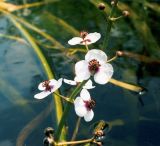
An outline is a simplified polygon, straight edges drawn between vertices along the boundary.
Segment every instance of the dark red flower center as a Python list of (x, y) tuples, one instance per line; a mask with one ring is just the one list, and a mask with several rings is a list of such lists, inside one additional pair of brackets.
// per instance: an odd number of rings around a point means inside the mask
[(99, 62), (100, 61), (98, 61), (95, 59), (94, 59), (90, 61), (89, 64), (88, 68), (91, 74), (94, 74), (98, 72), (99, 70), (100, 65), (101, 66)]
[(89, 39), (85, 39), (79, 43), (81, 43), (81, 44), (85, 43), (86, 45), (87, 42), (91, 42), (91, 40)]
[(42, 85), (44, 88), (45, 86), (45, 91), (50, 91), (50, 93), (53, 88), (53, 86), (49, 85), (50, 81), (47, 80), (43, 82)]
[(86, 31), (82, 31), (81, 33), (80, 31), (80, 35), (83, 40), (84, 41), (79, 42), (82, 44), (85, 43), (86, 45), (87, 42), (91, 42), (91, 40), (89, 39), (85, 39), (88, 34)]
[(85, 105), (85, 106), (87, 109), (89, 111), (95, 107), (96, 103), (93, 99), (92, 99), (88, 101), (84, 101)]
[(85, 31), (81, 31), (80, 34), (80, 35), (82, 38), (83, 39), (89, 34)]

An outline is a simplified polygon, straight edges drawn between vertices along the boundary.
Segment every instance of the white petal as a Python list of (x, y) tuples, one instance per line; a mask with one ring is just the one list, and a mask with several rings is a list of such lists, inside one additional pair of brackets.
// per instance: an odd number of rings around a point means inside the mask
[(87, 110), (85, 106), (75, 106), (75, 110), (76, 114), (80, 117), (82, 117), (87, 114)]
[(101, 34), (96, 32), (92, 33), (90, 33), (84, 38), (87, 39), (88, 39), (92, 42), (87, 42), (87, 44), (91, 44), (96, 42), (97, 41), (101, 38)]
[(105, 64), (104, 64), (101, 66), (99, 71), (102, 71), (106, 73), (107, 75), (107, 80), (106, 78), (107, 82), (111, 79), (111, 78), (113, 74), (114, 70), (113, 71), (113, 66), (111, 64), (107, 63)]
[(53, 86), (57, 84), (57, 80), (53, 79), (50, 79), (52, 80), (48, 80), (50, 81), (49, 84), (49, 85)]
[(38, 99), (42, 99), (51, 94), (53, 92), (48, 91), (44, 91), (39, 93), (35, 95), (34, 94), (34, 98)]
[(107, 63), (107, 64), (102, 65), (99, 71), (100, 72), (98, 72), (94, 75), (94, 79), (96, 83), (101, 84), (106, 84), (111, 78), (113, 74), (113, 68), (111, 64)]
[(83, 86), (83, 89), (92, 89), (96, 87), (92, 85), (92, 81), (90, 80), (86, 81), (88, 82)]
[(61, 84), (62, 86), (62, 80), (64, 79), (61, 78), (57, 81), (53, 79), (49, 81), (51, 81), (50, 85), (54, 86), (53, 87), (53, 89), (51, 89), (51, 92), (53, 92), (57, 90), (59, 87), (60, 89)]
[(77, 85), (77, 82), (72, 80), (64, 79), (62, 80), (67, 84), (73, 85)]
[(88, 91), (89, 90), (83, 89), (82, 90), (80, 93), (80, 97), (85, 101), (87, 101), (91, 99), (90, 94)]
[(94, 114), (93, 110), (89, 110), (91, 111), (87, 111), (87, 113), (84, 117), (84, 120), (87, 122), (91, 121), (93, 119), (94, 115)]
[(78, 62), (75, 64), (75, 73), (77, 77), (81, 80), (86, 80), (90, 77), (90, 73), (88, 69), (88, 62), (84, 60), (82, 60)]
[(80, 42), (84, 40), (83, 39), (79, 37), (75, 37), (71, 39), (68, 41), (68, 44), (72, 45), (76, 45), (82, 43)]
[(79, 82), (80, 82), (84, 81), (76, 76), (74, 79), (74, 81)]
[(44, 82), (42, 82), (38, 85), (38, 89), (42, 91), (46, 89), (45, 88), (43, 85)]
[(84, 100), (80, 97), (77, 97), (74, 101), (74, 103), (75, 107), (82, 106), (84, 106), (86, 104), (82, 101)]
[(61, 87), (63, 79), (61, 77), (57, 82), (57, 84), (55, 86), (56, 89), (54, 91)]
[(83, 117), (87, 112), (87, 110), (83, 101), (81, 97), (77, 97), (74, 102), (75, 111), (76, 113), (79, 117)]
[(105, 72), (109, 72), (113, 73), (113, 66), (111, 64), (107, 63), (105, 64), (103, 64), (100, 68), (100, 70)]
[(97, 49), (93, 49), (89, 51), (88, 51), (86, 55), (85, 56), (85, 60), (88, 62), (94, 59), (97, 59), (95, 60), (99, 61), (100, 64), (105, 64), (107, 60), (107, 54), (106, 56), (105, 52), (102, 51)]

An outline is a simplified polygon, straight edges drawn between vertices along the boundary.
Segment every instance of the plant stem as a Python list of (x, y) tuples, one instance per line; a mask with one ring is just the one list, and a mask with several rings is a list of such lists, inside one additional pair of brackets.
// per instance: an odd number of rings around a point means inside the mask
[(118, 55), (116, 54), (115, 56), (108, 60), (107, 59), (107, 63), (115, 60), (116, 58), (117, 60)]
[[(41, 62), (45, 72), (49, 79), (51, 79), (55, 78), (53, 73), (46, 59), (38, 45), (36, 44), (33, 38), (23, 26), (18, 22), (14, 16), (16, 15), (11, 14), (8, 12), (0, 8), (0, 11), (6, 15), (12, 22), (22, 34), (31, 45), (38, 57)], [(53, 96), (55, 100), (54, 100), (55, 102), (54, 107), (55, 105), (56, 112), (57, 124), (59, 123), (61, 118), (63, 114), (62, 102), (61, 102), (60, 98), (56, 98), (56, 94), (55, 96)], [(63, 133), (61, 135), (60, 139), (64, 140), (65, 139), (65, 135), (66, 135), (65, 131), (63, 129)], [(58, 89), (56, 92), (57, 93), (59, 93)]]
[[(62, 130), (66, 120), (69, 112), (71, 108), (71, 104), (72, 105), (70, 102), (68, 102), (65, 108), (61, 119), (56, 133), (55, 138), (58, 142), (61, 135)], [(81, 82), (75, 89), (71, 94), (69, 97), (70, 100), (73, 100), (77, 95), (80, 91), (84, 85), (88, 80), (84, 80), (86, 81)]]
[(78, 117), (76, 124), (76, 126), (73, 133), (71, 140), (72, 141), (74, 141), (76, 138), (80, 125), (81, 121), (81, 117)]
[(130, 84), (120, 81), (116, 80), (112, 78), (108, 81), (111, 83), (117, 86), (127, 89), (132, 91), (136, 92), (140, 93), (139, 92), (143, 91), (143, 88), (141, 87)]
[(111, 19), (109, 18), (112, 18), (115, 12), (117, 6), (118, 0), (116, 0), (114, 5), (112, 5), (111, 13), (110, 14), (107, 20), (109, 20), (107, 22), (107, 26), (105, 35), (105, 39), (104, 40), (102, 49), (104, 50), (106, 50), (104, 49), (108, 47), (109, 37), (110, 39), (110, 34), (113, 23)]
[(76, 145), (84, 143), (89, 143), (95, 140), (93, 139), (95, 138), (91, 138), (89, 139), (76, 141), (62, 142), (55, 144), (54, 145), (54, 146), (58, 146), (69, 145), (74, 145), (72, 144)]
[(87, 43), (85, 41), (85, 46), (88, 53), (89, 49)]
[(63, 96), (55, 92), (54, 93), (54, 94), (60, 97), (64, 100), (68, 102), (73, 103), (72, 99), (71, 101), (70, 98)]

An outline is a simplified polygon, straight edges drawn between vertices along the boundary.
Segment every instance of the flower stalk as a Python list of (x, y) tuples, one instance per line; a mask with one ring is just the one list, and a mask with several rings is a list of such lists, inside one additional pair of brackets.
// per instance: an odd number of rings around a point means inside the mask
[(81, 121), (81, 117), (78, 117), (76, 124), (76, 126), (73, 133), (71, 140), (72, 141), (74, 141), (77, 135), (80, 125)]
[(117, 59), (118, 55), (116, 52), (116, 55), (110, 59), (106, 61), (108, 62), (106, 63), (113, 61)]
[(55, 92), (54, 93), (54, 94), (60, 97), (64, 100), (68, 102), (73, 103), (73, 102), (74, 101), (69, 98), (59, 94)]
[(70, 145), (76, 145), (81, 144), (94, 142), (95, 141), (94, 138), (90, 138), (90, 139), (75, 141), (63, 142), (58, 143), (54, 143), (53, 146), (57, 146)]
[[(66, 120), (69, 112), (71, 108), (71, 105), (73, 105), (69, 102), (68, 102), (65, 108), (61, 119), (56, 133), (55, 138), (58, 142), (59, 141), (63, 127), (64, 127), (65, 123)], [(84, 80), (86, 81), (81, 82), (75, 89), (71, 94), (69, 97), (70, 100), (73, 100), (77, 95), (88, 80)]]
[[(118, 0), (113, 1), (110, 3), (112, 3), (112, 6), (111, 12), (109, 16), (108, 17), (107, 22), (107, 26), (106, 30), (105, 37), (102, 48), (103, 50), (108, 47), (109, 37), (110, 39), (110, 34), (113, 23), (112, 18), (115, 12), (117, 6)], [(112, 2), (114, 2), (113, 4)]]
[(87, 43), (85, 41), (85, 46), (87, 51), (89, 51), (89, 49)]

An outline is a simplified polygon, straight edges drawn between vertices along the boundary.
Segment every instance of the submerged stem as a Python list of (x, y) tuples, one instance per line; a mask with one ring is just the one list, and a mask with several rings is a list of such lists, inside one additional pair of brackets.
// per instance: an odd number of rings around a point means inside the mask
[(89, 143), (94, 141), (94, 138), (90, 138), (90, 139), (75, 141), (73, 141), (65, 142), (55, 143), (54, 146), (58, 146), (69, 145), (74, 145), (72, 144), (76, 145), (85, 143)]
[[(65, 124), (65, 122), (67, 118), (69, 112), (71, 108), (71, 105), (73, 105), (69, 102), (68, 102), (65, 108), (61, 119), (56, 133), (55, 137), (58, 142), (61, 135), (62, 130)], [(69, 97), (70, 100), (73, 100), (77, 95), (80, 91), (84, 85), (88, 80), (84, 80), (86, 81), (81, 82), (75, 89), (71, 94)]]
[(76, 124), (76, 126), (73, 133), (71, 140), (72, 141), (74, 141), (76, 138), (80, 125), (81, 121), (81, 117), (78, 117)]

